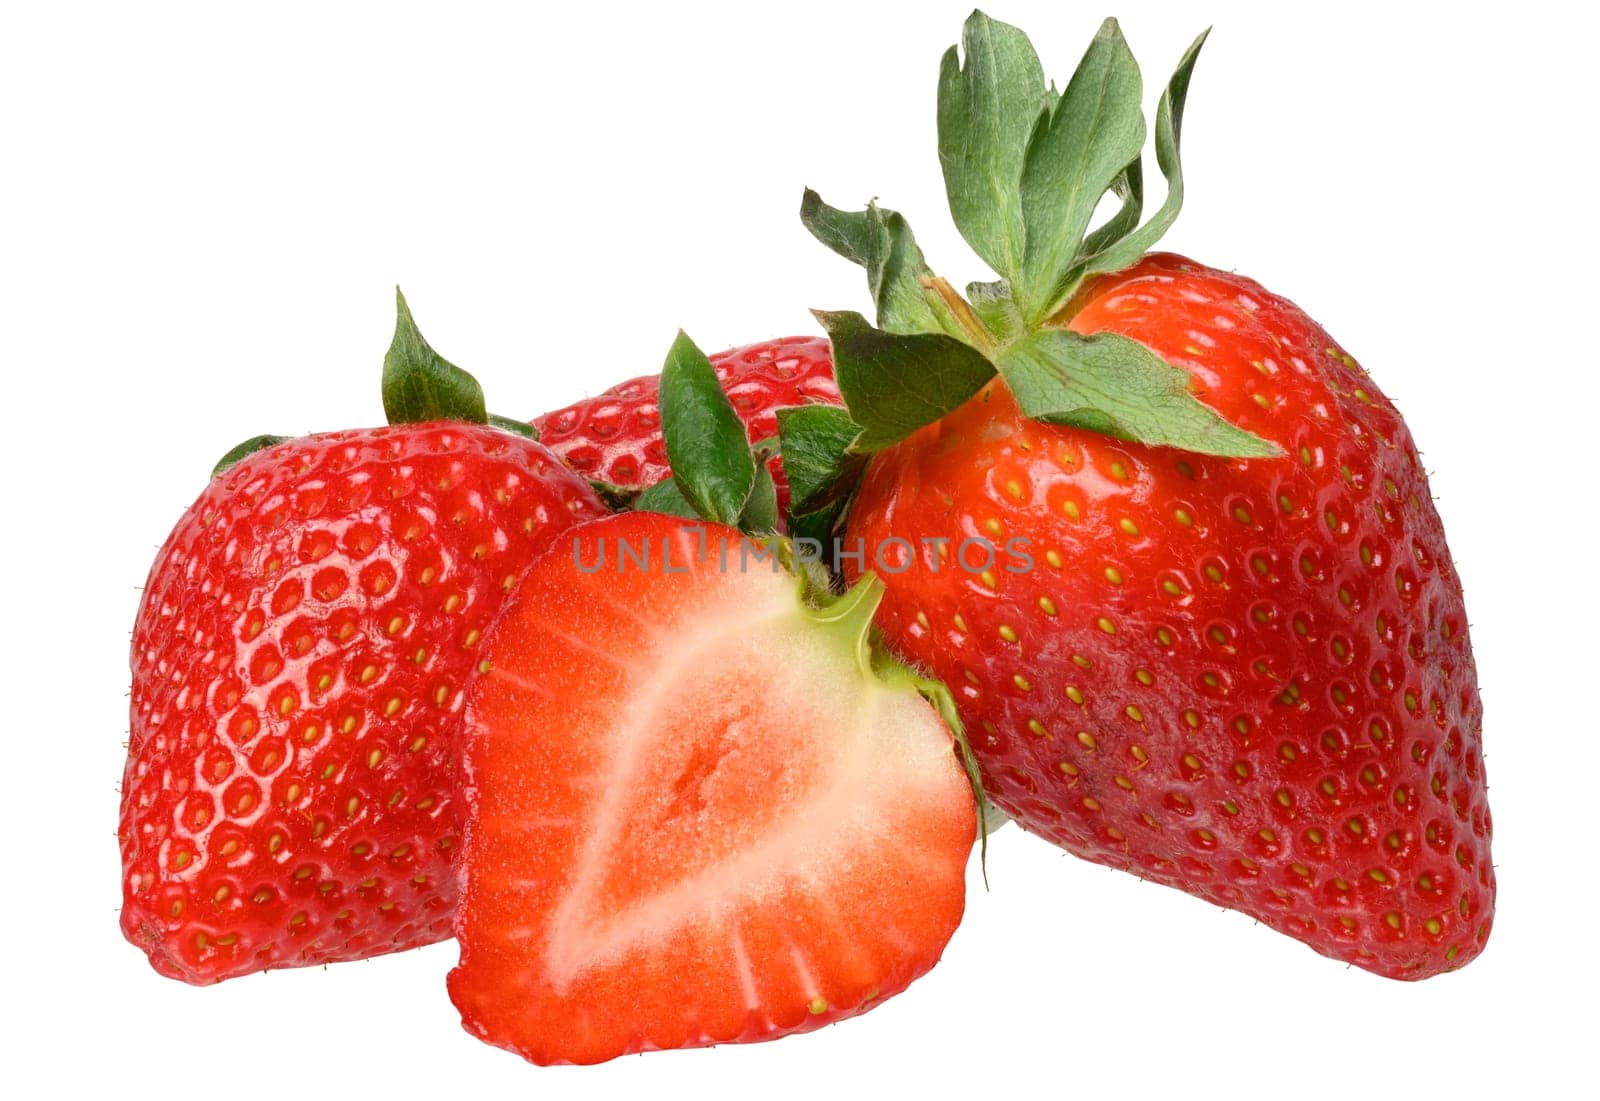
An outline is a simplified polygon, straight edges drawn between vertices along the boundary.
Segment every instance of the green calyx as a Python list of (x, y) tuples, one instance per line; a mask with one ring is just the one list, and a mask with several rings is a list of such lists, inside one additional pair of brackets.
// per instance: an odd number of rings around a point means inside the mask
[[(1154, 126), (1155, 159), (1168, 187), (1165, 201), (1144, 221), (1142, 150), (1146, 136), (1140, 70), (1115, 20), (1106, 19), (1064, 90), (1047, 84), (1038, 58), (1024, 33), (975, 11), (965, 25), (962, 43), (944, 54), (938, 88), (939, 152), (951, 214), (964, 238), (1000, 279), (970, 284), (964, 297), (929, 268), (903, 216), (870, 203), (864, 211), (839, 211), (808, 189), (801, 204), (801, 221), (822, 243), (866, 269), (876, 325), (855, 313), (818, 313), (833, 343), (836, 376), (856, 435), (839, 454), (870, 454), (947, 415), (999, 374), (1029, 417), (1150, 444), (1240, 459), (1279, 456), (1280, 448), (1227, 422), (1193, 395), (1188, 374), (1137, 342), (1114, 334), (1079, 335), (1066, 330), (1086, 279), (1131, 266), (1171, 226), (1182, 204), (1181, 127), (1190, 79), (1205, 33), (1189, 47), (1159, 99)], [(833, 424), (823, 443), (807, 444), (795, 433), (784, 435), (784, 449), (830, 447), (843, 429)], [(1116, 212), (1096, 226), (1095, 213), (1109, 196)]]
[(644, 490), (630, 503), (633, 509), (725, 524), (753, 536), (769, 536), (779, 528), (776, 488), (765, 463), (773, 452), (773, 440), (751, 445), (744, 426), (723, 390), (709, 359), (682, 330), (670, 348), (661, 373), (658, 400), (662, 433), (672, 476)]
[[(438, 354), (421, 335), (403, 293), (396, 286), (396, 324), (391, 344), (383, 360), (381, 390), (387, 424), (396, 425), (445, 420), (492, 426), (527, 438), (537, 439), (537, 434), (530, 423), (487, 412), (481, 384), (469, 373)], [(258, 435), (230, 449), (214, 466), (212, 476), (217, 477), (252, 453), (287, 441), (290, 437)]]
[(290, 437), (263, 434), (249, 438), (230, 449), (214, 464), (211, 476), (216, 478), (253, 453), (272, 447), (287, 441)]
[(469, 423), (488, 424), (489, 418), (481, 386), (473, 376), (442, 357), (427, 342), (416, 325), (403, 293), (396, 287), (396, 324), (390, 347), (384, 359), (382, 378), (382, 392), (385, 414), (390, 424), (419, 423), (436, 420), (457, 420)]
[(383, 360), (382, 397), (388, 424), (395, 425), (445, 420), (488, 425), (528, 438), (537, 439), (537, 433), (528, 422), (491, 413), (486, 408), (482, 387), (470, 373), (450, 362), (435, 351), (419, 331), (403, 292), (396, 286), (396, 323), (391, 345)]

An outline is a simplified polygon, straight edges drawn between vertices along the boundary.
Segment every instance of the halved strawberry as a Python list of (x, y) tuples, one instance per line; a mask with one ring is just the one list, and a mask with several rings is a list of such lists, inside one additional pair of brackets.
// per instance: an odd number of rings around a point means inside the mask
[(490, 667), (468, 698), (465, 893), (456, 923), (462, 962), (450, 975), (449, 990), (470, 1032), (538, 1063), (593, 1063), (631, 1052), (775, 1038), (849, 1017), (902, 990), (935, 963), (964, 911), (964, 868), (975, 834), (974, 797), (947, 728), (907, 671), (868, 645), (867, 631), (882, 588), (874, 577), (820, 610), (805, 599), (802, 585), (731, 528), (633, 512), (574, 528), (572, 550), (549, 555), (529, 572), (490, 641)]

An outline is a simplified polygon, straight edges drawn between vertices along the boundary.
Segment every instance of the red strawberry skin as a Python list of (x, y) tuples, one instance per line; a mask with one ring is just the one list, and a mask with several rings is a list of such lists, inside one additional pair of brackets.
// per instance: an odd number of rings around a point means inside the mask
[(124, 885), (123, 931), (162, 974), (200, 985), (268, 968), (353, 960), (448, 938), (458, 887), (454, 862), (461, 826), (454, 785), (464, 689), (481, 656), (483, 634), (520, 572), (576, 522), (605, 514), (591, 488), (536, 443), (493, 428), (436, 422), (304, 437), (255, 452), (213, 480), (176, 525), (151, 570), (133, 633), (130, 741), (119, 826)]
[[(535, 418), (532, 422), (542, 442), (585, 477), (626, 488), (647, 488), (671, 474), (662, 437), (657, 400), (660, 376), (650, 375), (626, 381), (597, 396)], [(747, 426), (752, 443), (777, 436), (777, 409), (811, 403), (840, 404), (828, 340), (815, 337), (786, 337), (732, 349), (709, 357), (734, 409)], [(788, 507), (788, 488), (778, 456), (768, 463), (778, 490), (780, 513)]]
[[(855, 643), (869, 625), (870, 604), (852, 634), (828, 636), (800, 608), (796, 580), (766, 564), (743, 570), (737, 531), (630, 512), (575, 529), (575, 555), (551, 554), (531, 568), (490, 641), (491, 667), (470, 691), (465, 798), (471, 806), (464, 855), (466, 883), (457, 923), (462, 956), (448, 987), (469, 1032), (539, 1063), (594, 1063), (632, 1052), (772, 1039), (857, 1015), (893, 996), (934, 965), (964, 912), (965, 866), (977, 829), (973, 794), (944, 723), (915, 691), (885, 686), (862, 669)], [(648, 567), (620, 566), (623, 545), (650, 555)]]
[[(1232, 422), (1283, 447), (1286, 458), (1243, 462), (1194, 455), (1025, 420), (1001, 384), (873, 460), (847, 525), (852, 542), (949, 537), (951, 556), (936, 574), (926, 548), (907, 572), (890, 574), (880, 622), (892, 647), (951, 686), (993, 800), (1022, 825), (1079, 855), (1243, 911), (1331, 956), (1393, 978), (1420, 979), (1465, 964), (1480, 951), (1492, 925), (1495, 886), (1480, 732), (1481, 710), (1460, 585), (1411, 435), (1393, 406), (1341, 347), (1297, 307), (1249, 280), (1169, 255), (1155, 255), (1088, 288), (1071, 328), (1125, 334), (1192, 373), (1199, 397)], [(998, 563), (985, 574), (956, 568), (953, 551), (968, 536), (999, 547)], [(1004, 551), (1009, 539), (1025, 539), (1032, 570)]]

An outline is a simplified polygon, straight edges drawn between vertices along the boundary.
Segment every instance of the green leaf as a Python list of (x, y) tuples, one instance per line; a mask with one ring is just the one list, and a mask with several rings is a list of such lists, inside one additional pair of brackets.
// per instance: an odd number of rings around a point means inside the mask
[(422, 336), (415, 323), (404, 296), (396, 287), (397, 318), (393, 340), (384, 360), (382, 376), (382, 394), (385, 413), (390, 424), (417, 423), (436, 420), (454, 420), (480, 424), (489, 422), (481, 387), (471, 375), (438, 355)]
[(1025, 217), (1019, 189), (1029, 138), (1048, 101), (1043, 70), (1025, 33), (974, 10), (964, 26), (960, 54), (953, 45), (942, 59), (938, 93), (938, 135), (939, 153), (951, 214), (964, 239), (996, 272), (1015, 283), (1022, 270), (1025, 245)]
[(827, 205), (814, 190), (805, 189), (800, 218), (807, 229), (823, 244), (866, 270), (880, 328), (901, 333), (940, 332), (940, 324), (923, 291), (920, 280), (928, 270), (903, 215), (870, 203), (864, 211), (848, 212)]
[(1127, 235), (1137, 226), (1142, 213), (1143, 201), (1142, 161), (1136, 157), (1123, 170), (1113, 182), (1109, 191), (1123, 201), (1116, 214), (1087, 236), (1080, 251), (1080, 256), (1094, 256)]
[(1141, 105), (1142, 84), (1136, 62), (1115, 19), (1105, 20), (1053, 111), (1040, 117), (1029, 141), (1021, 177), (1021, 203), (1027, 235), (1022, 277), (1011, 281), (1025, 318), (1034, 326), (1054, 312), (1070, 289), (1068, 281), (1099, 201), (1141, 151), (1146, 131)]
[(488, 418), (488, 423), (493, 426), (512, 433), (536, 440), (538, 439), (538, 433), (531, 423), (513, 418), (504, 417), (497, 414), (489, 413)]
[(764, 463), (757, 464), (754, 485), (742, 511), (737, 526), (744, 533), (755, 535), (773, 534), (778, 530), (779, 518), (776, 488), (771, 474)]
[(861, 315), (851, 312), (814, 312), (829, 334), (833, 352), (835, 376), (851, 417), (862, 428), (853, 448), (864, 453), (883, 449), (946, 415), (974, 395), (995, 374), (995, 366), (981, 354), (955, 338), (940, 334), (891, 335), (871, 327)]
[(802, 514), (813, 512), (834, 502), (865, 466), (866, 456), (849, 450), (861, 431), (845, 410), (833, 405), (814, 404), (778, 409), (777, 414), (783, 460), (791, 491), (791, 513)]
[(1134, 230), (1139, 215), (1135, 210), (1132, 223), (1116, 233), (1109, 222), (1103, 241), (1093, 235), (1083, 251), (1086, 261), (1082, 264), (1074, 282), (1089, 274), (1118, 271), (1133, 264), (1159, 240), (1175, 221), (1182, 207), (1184, 191), (1180, 154), (1182, 119), (1192, 70), (1209, 33), (1208, 29), (1194, 41), (1185, 53), (1162, 95), (1157, 110), (1154, 141), (1158, 165), (1168, 183), (1167, 195), (1162, 205), (1145, 225)]
[(631, 508), (636, 511), (660, 513), (691, 520), (701, 520), (702, 516), (683, 494), (674, 478), (669, 477), (642, 491), (632, 500)]
[(1004, 346), (1023, 336), (1026, 330), (1021, 313), (1012, 297), (1009, 285), (1002, 281), (969, 283), (966, 288), (967, 298), (974, 312), (998, 346)]
[(211, 476), (215, 478), (223, 473), (251, 454), (287, 441), (290, 437), (263, 434), (251, 438), (235, 446), (222, 456), (214, 465)]
[(685, 499), (693, 505), (701, 518), (736, 526), (756, 480), (756, 466), (748, 444), (745, 427), (730, 404), (707, 357), (681, 330), (670, 350), (661, 374), (659, 400), (662, 432), (672, 473)]
[(822, 556), (825, 562), (830, 556), (833, 539), (839, 530), (841, 518), (845, 508), (845, 500), (802, 515), (791, 511), (788, 523), (788, 535), (793, 540), (812, 539), (822, 548)]
[(1098, 333), (1087, 336), (1063, 330), (1044, 330), (1007, 349), (998, 362), (1000, 372), (1027, 417), (1049, 423), (1069, 425), (1135, 441), (1224, 457), (1261, 458), (1282, 455), (1281, 448), (1229, 423), (1193, 395), (1189, 373), (1163, 360), (1145, 346), (1118, 334)]

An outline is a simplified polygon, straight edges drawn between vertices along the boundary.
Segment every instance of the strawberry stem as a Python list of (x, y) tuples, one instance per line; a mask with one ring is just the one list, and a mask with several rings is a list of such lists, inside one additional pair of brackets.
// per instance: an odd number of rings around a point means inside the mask
[(919, 280), (921, 286), (933, 296), (936, 302), (935, 310), (946, 317), (954, 327), (957, 335), (972, 347), (992, 360), (998, 353), (996, 342), (969, 303), (943, 277), (929, 273), (922, 275)]
[(863, 671), (870, 674), (873, 668), (870, 632), (873, 617), (885, 591), (884, 583), (873, 573), (867, 573), (843, 595), (819, 607), (806, 605), (806, 613), (823, 632), (851, 651)]

